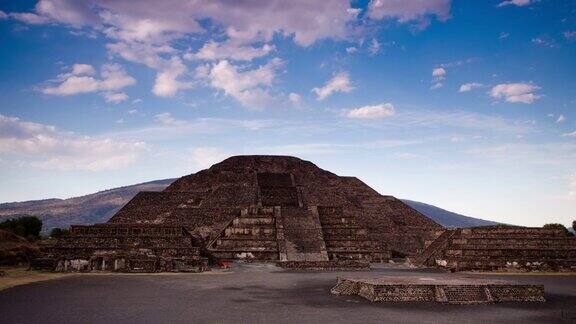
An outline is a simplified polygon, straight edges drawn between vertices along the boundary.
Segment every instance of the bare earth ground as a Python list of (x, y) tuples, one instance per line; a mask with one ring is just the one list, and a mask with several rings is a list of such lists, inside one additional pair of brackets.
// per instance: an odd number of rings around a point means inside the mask
[(0, 291), (0, 323), (75, 323), (79, 322), (100, 323), (122, 322), (131, 323), (174, 323), (178, 322), (211, 323), (336, 323), (343, 322), (376, 323), (388, 322), (397, 323), (565, 323), (576, 322), (576, 276), (558, 275), (495, 275), (463, 274), (458, 276), (478, 278), (500, 279), (545, 285), (547, 303), (513, 303), (482, 305), (446, 305), (431, 303), (371, 303), (359, 297), (333, 296), (329, 290), (335, 283), (338, 276), (356, 277), (401, 276), (414, 276), (438, 278), (450, 278), (454, 275), (426, 270), (413, 270), (400, 267), (378, 266), (372, 272), (323, 272), (309, 273), (287, 272), (273, 266), (253, 264), (249, 265), (236, 265), (229, 271), (215, 271), (203, 274), (122, 275), (112, 274), (101, 275), (97, 274), (68, 275), (62, 278), (15, 287)]
[(72, 274), (58, 273), (54, 273), (35, 271), (30, 271), (25, 268), (19, 267), (21, 268), (0, 268), (1, 275), (0, 278), (0, 291), (13, 287), (27, 284), (35, 282), (43, 281), (61, 278), (66, 277)]

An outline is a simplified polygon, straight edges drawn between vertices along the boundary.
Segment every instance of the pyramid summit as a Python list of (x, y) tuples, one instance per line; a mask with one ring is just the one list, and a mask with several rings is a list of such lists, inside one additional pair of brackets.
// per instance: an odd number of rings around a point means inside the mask
[(84, 260), (83, 266), (115, 270), (141, 268), (153, 271), (174, 269), (187, 264), (197, 266), (202, 257), (215, 260), (228, 259), (244, 259), (287, 262), (365, 262), (386, 261), (392, 256), (412, 255), (419, 251), (441, 226), (392, 196), (383, 196), (355, 177), (343, 177), (322, 169), (308, 161), (288, 156), (234, 156), (197, 173), (181, 177), (161, 192), (140, 192), (106, 223), (92, 226), (73, 226), (69, 237), (60, 240), (52, 252), (51, 259), (68, 266), (67, 260)]

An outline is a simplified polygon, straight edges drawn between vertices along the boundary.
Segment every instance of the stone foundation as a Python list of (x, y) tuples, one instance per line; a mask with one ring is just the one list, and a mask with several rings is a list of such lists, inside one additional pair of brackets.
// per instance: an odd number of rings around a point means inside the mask
[(467, 271), (471, 270), (484, 271), (576, 271), (576, 238), (567, 236), (564, 232), (556, 229), (534, 228), (503, 226), (494, 226), (490, 227), (483, 227), (447, 230), (442, 233), (433, 241), (418, 255), (411, 260), (414, 264), (424, 266), (434, 266), (447, 268), (453, 271)]
[(51, 270), (62, 272), (107, 271), (122, 272), (200, 272), (208, 269), (208, 260), (200, 255), (200, 250), (189, 233), (182, 226), (168, 226), (145, 224), (100, 224), (91, 226), (72, 226), (69, 235), (59, 239), (55, 245), (43, 248), (41, 257), (33, 261), (33, 267), (44, 270)]
[(351, 271), (349, 270), (358, 271), (365, 271), (370, 270), (370, 265), (367, 261), (361, 260), (331, 260), (329, 261), (290, 261), (278, 262), (278, 266), (287, 269), (291, 270), (306, 271)]
[(338, 278), (337, 284), (330, 290), (333, 295), (358, 295), (374, 302), (436, 302), (450, 304), (475, 304), (505, 302), (545, 302), (543, 285), (522, 285), (509, 282), (496, 280), (462, 279), (454, 279), (438, 280), (430, 278), (412, 278), (383, 277), (375, 279), (354, 279)]

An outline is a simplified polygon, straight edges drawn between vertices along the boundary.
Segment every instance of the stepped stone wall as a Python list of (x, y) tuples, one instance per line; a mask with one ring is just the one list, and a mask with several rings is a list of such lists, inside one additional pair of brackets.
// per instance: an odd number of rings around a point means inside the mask
[(333, 295), (358, 295), (372, 302), (436, 302), (450, 304), (474, 304), (508, 302), (545, 302), (544, 287), (540, 285), (528, 285), (498, 280), (460, 279), (431, 280), (431, 278), (411, 278), (382, 277), (373, 279), (358, 279), (338, 278), (337, 284), (330, 290)]
[(207, 269), (207, 259), (200, 256), (200, 249), (185, 228), (177, 226), (127, 224), (99, 224), (91, 226), (72, 226), (69, 235), (59, 239), (54, 246), (45, 247), (43, 251), (43, 257), (35, 261), (34, 265), (38, 268), (52, 268), (57, 271), (82, 271), (99, 270), (125, 272), (157, 272), (161, 271), (192, 272), (199, 272)]
[[(75, 229), (69, 238), (63, 238), (54, 249), (63, 253), (82, 254), (84, 260), (94, 257), (103, 248), (127, 251), (129, 244), (117, 246), (115, 242), (136, 242), (122, 228), (179, 228), (193, 239), (194, 245), (204, 257), (213, 258), (302, 262), (325, 262), (352, 264), (356, 261), (386, 261), (392, 256), (412, 255), (421, 250), (434, 232), (442, 227), (394, 197), (381, 195), (356, 178), (339, 176), (319, 168), (310, 162), (291, 157), (279, 156), (239, 156), (229, 158), (203, 171), (180, 178), (162, 192), (140, 192), (104, 225)], [(159, 233), (137, 242), (140, 247), (156, 251), (151, 254), (158, 256), (160, 242), (172, 242), (172, 238)], [(101, 231), (109, 227), (112, 234), (103, 240), (94, 236), (91, 231)], [(184, 258), (186, 252), (180, 248), (176, 253)]]
[(445, 267), (455, 271), (468, 270), (552, 271), (576, 271), (576, 238), (567, 236), (564, 231), (555, 229), (502, 226), (490, 226), (473, 228), (447, 230), (440, 235), (418, 255), (413, 258), (413, 262), (420, 265)]

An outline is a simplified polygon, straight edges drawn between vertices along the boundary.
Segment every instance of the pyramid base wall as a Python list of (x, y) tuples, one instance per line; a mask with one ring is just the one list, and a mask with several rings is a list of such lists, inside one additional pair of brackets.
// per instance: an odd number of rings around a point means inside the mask
[(367, 279), (351, 279), (339, 278), (337, 284), (330, 290), (333, 295), (358, 295), (372, 302), (434, 302), (450, 304), (478, 304), (508, 302), (545, 302), (543, 285), (528, 285), (503, 282), (496, 282), (476, 281), (472, 279), (464, 280), (454, 280), (438, 281), (434, 283), (428, 283), (416, 280), (400, 280), (393, 278)]

